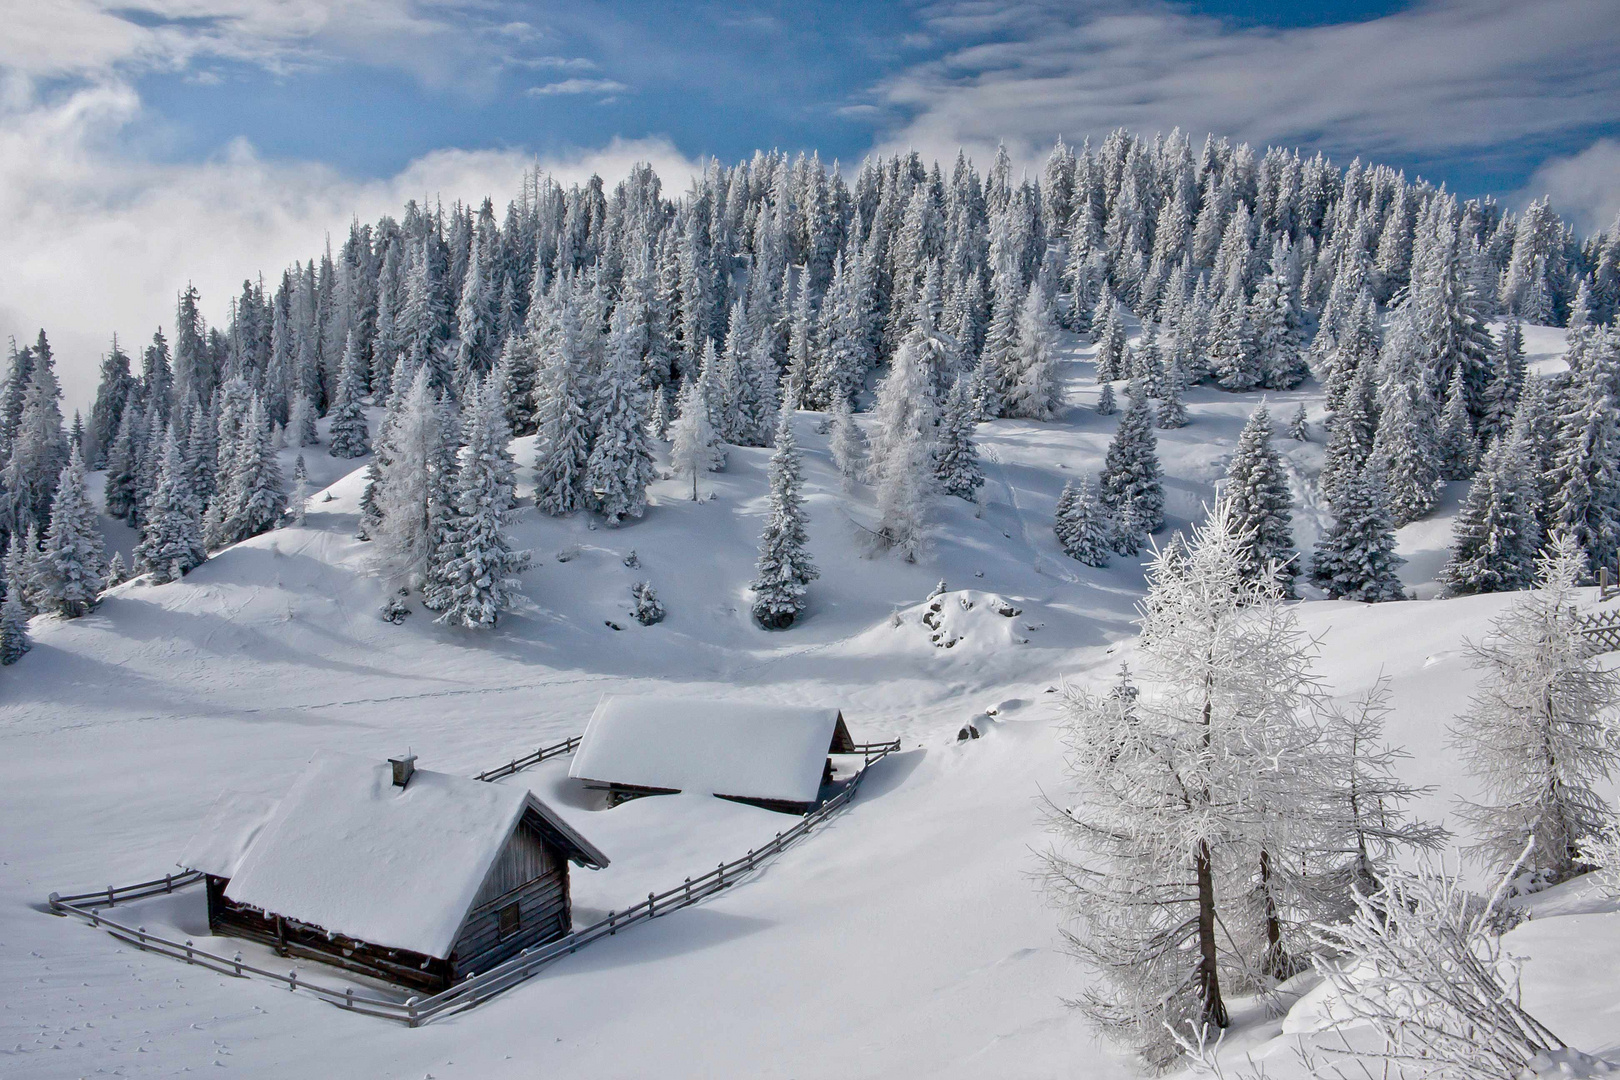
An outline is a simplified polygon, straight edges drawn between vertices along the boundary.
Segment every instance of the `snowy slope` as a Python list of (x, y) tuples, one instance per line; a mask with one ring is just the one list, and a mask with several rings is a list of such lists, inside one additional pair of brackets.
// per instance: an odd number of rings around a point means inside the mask
[[(942, 499), (930, 553), (916, 566), (868, 554), (869, 495), (842, 495), (815, 414), (800, 414), (812, 551), (821, 571), (805, 621), (783, 634), (750, 623), (747, 588), (764, 507), (766, 450), (735, 449), (695, 504), (678, 481), (656, 483), (648, 518), (616, 531), (520, 512), (515, 540), (535, 553), (522, 607), (486, 636), (436, 627), (422, 611), (395, 627), (375, 617), (384, 592), (353, 532), (363, 477), (309, 449), (312, 475), (333, 485), (311, 501), (308, 522), (239, 544), (171, 586), (123, 585), (92, 615), (72, 623), (35, 621), (36, 649), (0, 679), (0, 979), (0, 1076), (167, 1075), (217, 1064), (252, 1076), (1130, 1076), (1061, 1000), (1082, 990), (1085, 975), (1057, 950), (1057, 919), (1028, 876), (1044, 840), (1038, 798), (1064, 785), (1050, 686), (1106, 677), (1129, 652), (1140, 562), (1093, 571), (1060, 555), (1050, 517), (1065, 480), (1099, 468), (1117, 417), (1098, 417), (1084, 350), (1068, 368), (1070, 412), (1053, 425), (1002, 420), (979, 428), (987, 475), (983, 507)], [(879, 764), (849, 810), (734, 891), (597, 944), (480, 1009), (415, 1031), (345, 1014), (314, 1000), (143, 954), (33, 908), (48, 892), (137, 880), (170, 868), (220, 789), (278, 796), (319, 750), (384, 757), (412, 747), (424, 768), (467, 774), (581, 730), (602, 693), (655, 691), (840, 707), (857, 742), (900, 736), (906, 751)], [(1364, 691), (1383, 667), (1396, 681), (1391, 737), (1410, 746), (1410, 778), (1438, 786), (1419, 812), (1439, 819), (1466, 785), (1445, 749), (1444, 727), (1473, 686), (1461, 639), (1480, 632), (1502, 600), (1491, 597), (1415, 604), (1305, 603), (1300, 617), (1323, 641), (1320, 669), (1338, 694)], [(582, 923), (762, 844), (791, 819), (702, 796), (640, 800), (609, 811), (567, 779), (565, 758), (505, 781), (529, 785), (614, 860), (606, 872), (575, 872), (576, 916)], [(1192, 424), (1160, 436), (1172, 530), (1199, 516), (1257, 398), (1199, 389), (1187, 395)], [(1317, 443), (1278, 442), (1298, 480), (1297, 542), (1308, 548), (1324, 517), (1307, 479), (1320, 467), (1321, 403), (1311, 386), (1269, 397), (1279, 428), (1300, 401), (1308, 404)], [(143, 924), (201, 938), (207, 928), (197, 893), (143, 905)], [(1434, 519), (1402, 531), (1411, 586), (1433, 579), (1420, 553), (1442, 551), (1450, 525)], [(1603, 1032), (1600, 1000), (1564, 994), (1556, 1005), (1572, 1031)], [(670, 615), (646, 628), (628, 618), (631, 584), (650, 580)], [(1528, 938), (1532, 969), (1558, 946)], [(956, 731), (972, 719), (985, 737), (958, 745)], [(1614, 942), (1620, 926), (1581, 926)]]

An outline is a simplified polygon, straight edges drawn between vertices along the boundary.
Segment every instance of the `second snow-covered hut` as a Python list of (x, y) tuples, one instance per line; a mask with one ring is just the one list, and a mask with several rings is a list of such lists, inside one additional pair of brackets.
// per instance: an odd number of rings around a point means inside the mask
[(591, 787), (607, 790), (611, 802), (652, 794), (702, 793), (783, 812), (803, 814), (817, 806), (823, 785), (832, 779), (830, 754), (858, 752), (838, 708), (775, 705), (732, 700), (710, 700), (674, 697), (605, 695), (593, 713), (568, 773)]

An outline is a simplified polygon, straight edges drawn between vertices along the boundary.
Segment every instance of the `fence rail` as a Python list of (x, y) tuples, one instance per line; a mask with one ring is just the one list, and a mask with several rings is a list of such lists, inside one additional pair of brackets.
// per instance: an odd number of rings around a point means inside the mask
[(482, 781), (491, 782), (511, 775), (547, 759), (571, 753), (579, 747), (581, 740), (581, 736), (572, 736), (559, 743), (539, 748), (527, 755), (513, 759), (507, 763), (478, 774), (473, 778)]
[[(400, 1021), (413, 1028), (435, 1017), (474, 1006), (530, 978), (550, 962), (637, 923), (671, 913), (734, 885), (851, 802), (872, 764), (901, 749), (899, 740), (857, 745), (853, 752), (863, 754), (864, 764), (832, 798), (760, 848), (665, 891), (649, 893), (647, 899), (623, 911), (610, 911), (605, 918), (556, 940), (530, 949), (431, 997), (412, 997), (403, 1002), (356, 993), (352, 987), (339, 989), (301, 978), (296, 971), (279, 973), (245, 963), (240, 952), (229, 958), (197, 948), (190, 939), (180, 943), (105, 917), (100, 910), (123, 902), (183, 888), (201, 881), (205, 875), (192, 871), (138, 884), (67, 896), (51, 893), (48, 906), (56, 914), (77, 917), (145, 951), (153, 952), (236, 977), (256, 976), (285, 984), (290, 992), (305, 991), (349, 1011)], [(577, 736), (477, 776), (491, 781), (578, 746)]]
[(1580, 632), (1585, 638), (1594, 655), (1606, 652), (1620, 650), (1620, 609), (1611, 611), (1584, 613), (1577, 616), (1577, 624)]

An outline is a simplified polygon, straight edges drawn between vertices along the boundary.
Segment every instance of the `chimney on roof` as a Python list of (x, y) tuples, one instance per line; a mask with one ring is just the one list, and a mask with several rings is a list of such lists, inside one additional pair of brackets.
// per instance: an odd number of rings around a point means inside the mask
[(404, 789), (414, 773), (416, 756), (408, 751), (404, 757), (388, 759), (392, 769), (392, 779), (394, 786)]

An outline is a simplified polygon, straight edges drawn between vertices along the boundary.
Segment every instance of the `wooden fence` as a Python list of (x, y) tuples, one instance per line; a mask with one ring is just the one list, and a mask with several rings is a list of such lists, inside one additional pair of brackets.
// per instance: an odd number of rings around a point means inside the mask
[(1620, 610), (1585, 613), (1577, 616), (1579, 631), (1585, 638), (1594, 655), (1612, 651), (1620, 650)]
[[(413, 1028), (433, 1018), (474, 1006), (530, 978), (550, 962), (637, 923), (672, 913), (737, 883), (851, 802), (871, 765), (901, 748), (899, 740), (857, 745), (853, 751), (863, 755), (863, 766), (838, 793), (764, 846), (666, 891), (649, 893), (646, 900), (623, 911), (612, 911), (599, 922), (527, 951), (430, 997), (413, 996), (402, 1002), (355, 992), (352, 987), (337, 988), (300, 978), (295, 969), (284, 974), (244, 963), (240, 952), (229, 958), (197, 948), (190, 938), (180, 943), (106, 917), (101, 911), (117, 904), (181, 889), (204, 880), (204, 874), (192, 871), (123, 887), (108, 886), (102, 891), (65, 896), (53, 892), (47, 900), (52, 913), (77, 917), (138, 948), (236, 977), (260, 977), (284, 984), (290, 992), (304, 991), (350, 1011), (400, 1021)], [(491, 780), (511, 774), (547, 758), (572, 751), (580, 740), (576, 737), (477, 775), (478, 780)]]
[(491, 782), (514, 774), (547, 759), (574, 752), (580, 744), (582, 736), (573, 736), (561, 742), (547, 747), (541, 747), (529, 754), (512, 760), (507, 763), (478, 774), (473, 778), (482, 781)]
[(1599, 602), (1605, 602), (1620, 596), (1620, 582), (1616, 581), (1615, 574), (1607, 565), (1599, 568), (1598, 595)]

